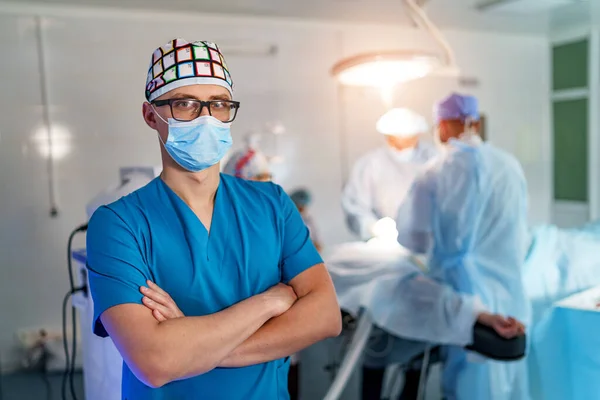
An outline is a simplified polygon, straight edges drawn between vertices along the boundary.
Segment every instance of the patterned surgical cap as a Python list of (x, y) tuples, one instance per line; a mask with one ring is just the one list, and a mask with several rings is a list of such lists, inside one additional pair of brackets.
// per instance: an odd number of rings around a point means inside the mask
[(216, 44), (204, 41), (198, 41), (191, 43), (183, 39), (175, 39), (155, 50), (152, 56), (147, 78), (145, 95), (147, 100), (151, 101), (172, 90), (180, 87), (199, 84), (212, 84), (224, 87), (233, 95), (233, 83), (228, 69), (222, 54)]

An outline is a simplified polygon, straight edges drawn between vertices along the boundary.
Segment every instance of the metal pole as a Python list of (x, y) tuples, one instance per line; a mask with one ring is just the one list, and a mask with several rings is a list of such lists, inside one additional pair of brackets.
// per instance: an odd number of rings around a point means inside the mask
[(371, 318), (367, 311), (363, 310), (358, 322), (356, 330), (351, 343), (346, 354), (336, 377), (329, 390), (323, 400), (338, 400), (340, 397), (350, 377), (360, 359), (373, 327)]
[(48, 95), (46, 75), (46, 69), (44, 53), (44, 48), (42, 26), (42, 20), (40, 16), (35, 16), (35, 27), (38, 62), (38, 66), (40, 78), (40, 90), (41, 96), (43, 125), (46, 131), (46, 139), (48, 148), (47, 169), (50, 209), (50, 216), (55, 218), (58, 214), (58, 209), (56, 199), (54, 176), (54, 150), (50, 116)]
[(419, 386), (418, 391), (417, 400), (425, 400), (425, 395), (427, 379), (427, 372), (428, 370), (431, 346), (427, 344), (425, 351), (423, 361), (422, 360), (421, 372), (419, 380)]

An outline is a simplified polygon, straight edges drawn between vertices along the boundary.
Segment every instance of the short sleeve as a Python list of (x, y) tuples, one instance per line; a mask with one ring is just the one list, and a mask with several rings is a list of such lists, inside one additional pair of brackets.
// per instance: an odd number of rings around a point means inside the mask
[(278, 186), (283, 222), (283, 230), (281, 262), (282, 276), (282, 280), (285, 284), (304, 271), (315, 265), (323, 263), (323, 261), (316, 249), (311, 239), (309, 230), (305, 224), (298, 210), (292, 201), (282, 188)]
[(428, 171), (418, 176), (413, 183), (410, 190), (398, 211), (396, 219), (396, 224), (398, 232), (398, 242), (406, 247), (410, 250), (417, 253), (425, 253), (430, 245), (432, 226), (432, 221), (434, 201), (433, 181), (432, 170)]
[(139, 291), (140, 286), (146, 285), (146, 280), (150, 279), (150, 274), (135, 237), (131, 230), (121, 217), (111, 209), (106, 207), (101, 207), (93, 215), (89, 223), (87, 235), (87, 262), (90, 290), (94, 304), (93, 332), (97, 335), (103, 337), (109, 336), (100, 319), (103, 312), (112, 307), (120, 304), (133, 303), (141, 304), (142, 295)]

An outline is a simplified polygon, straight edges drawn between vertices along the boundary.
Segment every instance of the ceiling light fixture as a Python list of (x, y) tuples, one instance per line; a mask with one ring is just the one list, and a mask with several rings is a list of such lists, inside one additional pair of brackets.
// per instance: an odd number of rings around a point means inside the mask
[(347, 58), (337, 63), (332, 70), (332, 74), (337, 77), (340, 84), (351, 86), (361, 86), (384, 87), (424, 77), (442, 64), (435, 55), (407, 50), (366, 53)]
[(398, 84), (424, 77), (434, 73), (445, 72), (458, 73), (453, 51), (441, 33), (429, 19), (421, 7), (424, 1), (418, 3), (414, 0), (404, 0), (412, 20), (421, 28), (427, 30), (444, 51), (443, 60), (433, 54), (417, 50), (402, 50), (384, 51), (360, 54), (341, 60), (332, 67), (332, 74), (341, 85), (386, 88), (392, 87)]

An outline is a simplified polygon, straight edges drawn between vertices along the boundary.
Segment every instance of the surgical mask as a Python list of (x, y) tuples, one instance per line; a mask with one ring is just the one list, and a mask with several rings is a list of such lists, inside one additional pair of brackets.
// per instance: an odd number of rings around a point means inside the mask
[(412, 160), (414, 153), (414, 147), (410, 147), (412, 148), (408, 148), (400, 150), (390, 148), (390, 152), (392, 156), (396, 161), (401, 162), (408, 162)]
[(168, 124), (168, 134), (167, 141), (163, 142), (159, 134), (160, 139), (168, 153), (175, 162), (185, 169), (192, 172), (198, 172), (216, 164), (223, 158), (232, 145), (232, 139), (230, 129), (230, 123), (224, 123), (211, 116), (202, 116), (190, 121), (184, 122), (169, 118), (167, 122), (157, 113), (160, 119)]
[(459, 134), (459, 139), (467, 141), (471, 140), (476, 134), (476, 130), (473, 127), (473, 122), (474, 122), (473, 118), (469, 117), (468, 116), (465, 120), (463, 132), (460, 136)]

